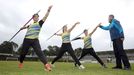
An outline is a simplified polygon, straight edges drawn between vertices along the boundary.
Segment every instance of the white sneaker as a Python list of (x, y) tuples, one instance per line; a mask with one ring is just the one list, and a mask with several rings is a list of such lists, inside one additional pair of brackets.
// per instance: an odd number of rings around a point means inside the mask
[(81, 66), (80, 64), (79, 69), (85, 69), (85, 68), (82, 64)]

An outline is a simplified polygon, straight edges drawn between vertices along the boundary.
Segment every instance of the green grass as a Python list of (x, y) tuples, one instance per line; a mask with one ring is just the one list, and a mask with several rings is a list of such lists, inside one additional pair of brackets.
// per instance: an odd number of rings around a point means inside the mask
[(73, 63), (55, 63), (55, 66), (57, 67), (53, 68), (54, 69), (50, 72), (48, 72), (44, 71), (44, 68), (42, 64), (40, 63), (42, 62), (24, 62), (24, 67), (21, 69), (18, 68), (18, 62), (16, 61), (0, 61), (0, 75), (134, 75), (134, 64), (132, 64), (132, 70), (128, 71), (124, 70), (114, 70), (110, 68), (115, 65), (113, 64), (107, 64), (108, 67), (110, 67), (106, 69), (101, 67), (99, 64), (93, 64), (89, 63), (83, 64), (86, 68), (85, 70), (79, 70), (78, 68), (74, 67)]

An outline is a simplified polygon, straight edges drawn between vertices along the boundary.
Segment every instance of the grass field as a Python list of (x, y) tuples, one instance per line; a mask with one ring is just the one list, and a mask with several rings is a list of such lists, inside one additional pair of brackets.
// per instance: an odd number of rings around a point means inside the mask
[[(42, 64), (40, 63), (42, 62), (24, 62), (24, 67), (21, 69), (18, 68), (18, 62), (16, 61), (0, 61), (0, 75), (134, 75), (134, 69), (130, 70), (131, 71), (121, 70), (114, 70), (110, 68), (115, 65), (111, 64), (107, 64), (108, 68), (107, 69), (103, 68), (98, 64), (93, 64), (89, 63), (83, 64), (86, 68), (85, 70), (79, 70), (78, 68), (74, 67), (73, 63), (55, 63), (55, 66), (57, 67), (53, 68), (54, 69), (50, 72), (48, 72), (44, 71), (44, 68)], [(134, 64), (132, 64), (132, 68), (134, 68)]]

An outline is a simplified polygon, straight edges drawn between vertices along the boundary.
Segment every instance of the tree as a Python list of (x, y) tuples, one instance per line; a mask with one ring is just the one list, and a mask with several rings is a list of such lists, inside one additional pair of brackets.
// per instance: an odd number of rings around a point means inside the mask
[(48, 46), (47, 48), (49, 49), (45, 49), (43, 50), (44, 54), (48, 55), (49, 56), (53, 56), (57, 55), (58, 51), (59, 53), (60, 47), (56, 46)]
[(60, 49), (61, 48), (57, 46), (53, 46), (54, 52), (55, 50), (55, 55), (57, 55)]
[(83, 48), (76, 48), (75, 51), (75, 55), (78, 57), (81, 55), (82, 49)]
[(50, 56), (53, 56), (55, 53), (53, 49), (53, 46), (48, 46), (48, 48)]
[(44, 54), (48, 56), (50, 56), (50, 52), (46, 49), (42, 51), (45, 53)]
[(13, 51), (14, 51), (18, 48), (18, 44), (12, 41), (13, 42), (9, 42), (11, 43), (13, 47)]
[(14, 51), (18, 46), (18, 44), (14, 42), (4, 41), (0, 46), (0, 53), (11, 53), (9, 54), (16, 52)]

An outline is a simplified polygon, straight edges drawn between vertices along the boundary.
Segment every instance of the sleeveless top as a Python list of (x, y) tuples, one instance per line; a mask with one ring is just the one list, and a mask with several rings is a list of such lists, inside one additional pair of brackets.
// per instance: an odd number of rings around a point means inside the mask
[(37, 23), (34, 23), (28, 27), (28, 28), (25, 38), (30, 39), (38, 39), (39, 35), (39, 34), (41, 27), (39, 24), (39, 22), (35, 22)]
[(89, 36), (86, 36), (83, 38), (84, 42), (84, 48), (88, 49), (86, 48), (92, 48), (92, 41), (91, 36), (87, 35)]
[(66, 32), (62, 33), (62, 43), (70, 43), (70, 34), (71, 33)]

